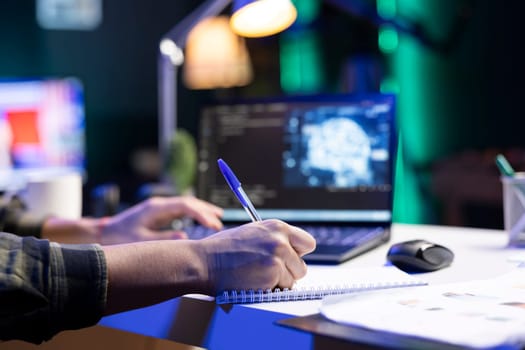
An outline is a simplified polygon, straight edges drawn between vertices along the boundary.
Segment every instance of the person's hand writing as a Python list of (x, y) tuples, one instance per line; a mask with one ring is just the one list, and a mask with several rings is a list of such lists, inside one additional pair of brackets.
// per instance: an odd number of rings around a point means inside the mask
[(301, 257), (315, 249), (315, 239), (303, 230), (278, 220), (267, 220), (248, 224), (224, 231), (200, 240), (180, 240), (154, 241), (103, 247), (106, 257), (109, 273), (108, 294), (106, 315), (148, 305), (185, 294), (196, 293), (215, 295), (223, 290), (238, 289), (264, 289), (277, 287), (286, 288), (292, 287), (295, 281), (305, 275), (307, 268)]
[(100, 234), (100, 243), (107, 244), (123, 243), (136, 241), (151, 240), (178, 239), (187, 237), (183, 231), (168, 229), (172, 221), (178, 218), (185, 217), (190, 217), (205, 226), (217, 230), (222, 229), (222, 222), (219, 220), (223, 213), (221, 208), (202, 200), (189, 196), (182, 196), (178, 197), (154, 197), (146, 200), (112, 217), (107, 218), (103, 225), (99, 228)]
[(215, 234), (201, 241), (207, 264), (208, 280), (207, 292), (213, 294), (228, 289), (264, 289), (277, 287), (284, 288), (291, 288), (295, 281), (306, 275), (307, 266), (301, 257), (315, 249), (315, 240), (311, 235), (301, 229), (278, 220), (266, 220), (261, 222), (251, 223)]

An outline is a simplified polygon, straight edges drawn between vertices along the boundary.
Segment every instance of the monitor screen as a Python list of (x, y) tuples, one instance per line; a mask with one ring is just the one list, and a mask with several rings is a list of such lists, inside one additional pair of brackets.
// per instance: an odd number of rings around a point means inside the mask
[(377, 94), (361, 96), (347, 95), (304, 98), (283, 98), (270, 101), (226, 104), (206, 108), (203, 112), (199, 132), (199, 179), (197, 191), (198, 196), (225, 208), (225, 218), (243, 218), (245, 214), (227, 186), (216, 165), (217, 158), (222, 158), (228, 163), (239, 178), (245, 191), (263, 217), (276, 217), (292, 221), (386, 221), (391, 220), (394, 149), (396, 144), (394, 96)]
[(69, 168), (83, 172), (85, 164), (85, 128), (83, 94), (82, 84), (76, 79), (68, 78), (59, 79), (0, 80), (0, 170)]

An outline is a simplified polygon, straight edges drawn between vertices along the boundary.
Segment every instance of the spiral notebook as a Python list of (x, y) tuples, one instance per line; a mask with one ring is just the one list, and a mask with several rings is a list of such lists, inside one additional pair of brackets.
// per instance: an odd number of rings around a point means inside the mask
[(336, 269), (328, 267), (318, 267), (315, 269), (310, 269), (305, 277), (297, 281), (293, 288), (289, 289), (257, 290), (231, 290), (225, 291), (216, 296), (216, 304), (253, 303), (295, 301), (315, 299), (321, 299), (326, 296), (359, 292), (371, 290), (427, 285), (427, 282), (406, 273), (393, 266), (383, 266), (385, 267), (341, 269)]

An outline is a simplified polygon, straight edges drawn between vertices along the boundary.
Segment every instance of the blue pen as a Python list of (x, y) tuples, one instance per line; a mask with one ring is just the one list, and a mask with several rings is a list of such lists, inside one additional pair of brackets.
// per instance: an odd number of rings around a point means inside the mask
[(242, 188), (240, 182), (234, 174), (230, 168), (222, 159), (218, 159), (218, 165), (229, 186), (253, 222), (262, 220), (247, 195)]

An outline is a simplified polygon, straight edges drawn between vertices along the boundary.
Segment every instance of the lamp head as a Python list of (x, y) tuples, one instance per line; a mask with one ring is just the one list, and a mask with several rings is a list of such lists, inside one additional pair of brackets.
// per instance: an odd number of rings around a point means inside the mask
[(297, 17), (297, 10), (290, 0), (234, 0), (233, 5), (233, 13), (230, 20), (230, 24), (234, 32), (245, 37), (256, 37), (269, 36), (280, 32), (288, 28), (294, 22)]
[(249, 54), (244, 39), (233, 32), (230, 26), (228, 16), (219, 16), (205, 18), (195, 26), (188, 35), (185, 53), (185, 62), (183, 66), (184, 80), (187, 87), (194, 89), (226, 88), (246, 85), (251, 82), (253, 74)]

